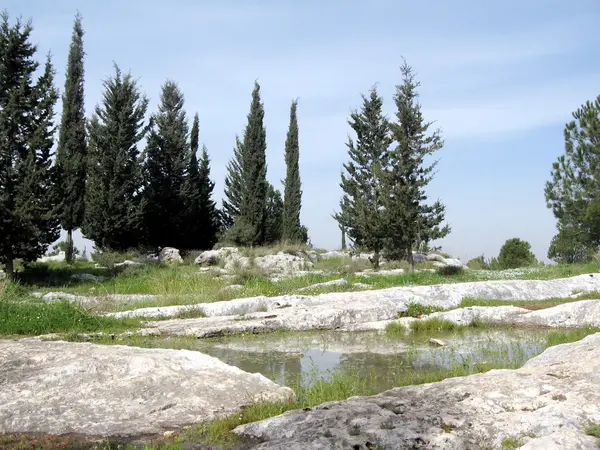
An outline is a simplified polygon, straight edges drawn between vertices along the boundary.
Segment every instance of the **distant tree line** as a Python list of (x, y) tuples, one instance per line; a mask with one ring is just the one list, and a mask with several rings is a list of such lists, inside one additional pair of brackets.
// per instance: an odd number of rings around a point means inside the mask
[[(71, 262), (75, 255), (72, 234), (77, 228), (101, 250), (156, 249), (171, 246), (184, 250), (212, 248), (218, 240), (244, 245), (264, 245), (282, 240), (306, 243), (308, 231), (300, 222), (301, 195), (297, 103), (292, 101), (289, 130), (285, 146), (286, 173), (284, 196), (266, 180), (266, 132), (263, 124), (264, 114), (258, 82), (254, 87), (247, 126), (236, 142), (233, 160), (229, 163), (223, 207), (219, 209), (213, 200), (214, 183), (211, 179), (208, 150), (200, 141), (199, 117), (195, 113), (190, 129), (182, 92), (175, 81), (168, 80), (162, 85), (158, 110), (147, 118), (148, 100), (131, 74), (124, 74), (116, 64), (114, 74), (105, 80), (102, 98), (88, 119), (85, 114), (83, 26), (80, 14), (75, 17), (62, 98), (62, 112), (59, 128), (55, 122), (54, 111), (59, 94), (54, 84), (55, 71), (49, 55), (39, 77), (34, 78), (39, 65), (35, 58), (37, 47), (31, 43), (32, 24), (19, 19), (12, 25), (6, 11), (0, 16), (0, 262), (11, 275), (15, 259), (33, 261), (45, 253), (49, 245), (58, 239), (61, 227), (67, 232), (66, 259)], [(55, 154), (53, 148), (58, 127), (58, 140)]]

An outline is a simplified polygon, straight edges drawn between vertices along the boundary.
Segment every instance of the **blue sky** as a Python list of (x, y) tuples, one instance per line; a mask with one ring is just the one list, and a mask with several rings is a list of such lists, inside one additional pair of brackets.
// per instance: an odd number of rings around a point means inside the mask
[(33, 38), (42, 54), (51, 51), (57, 71), (57, 86), (62, 90), (73, 19), (77, 9), (82, 13), (85, 32), (87, 113), (91, 112), (102, 94), (102, 81), (113, 73), (113, 61), (137, 77), (154, 110), (162, 82), (169, 78), (177, 81), (185, 94), (187, 115), (200, 114), (200, 138), (210, 152), (216, 200), (222, 197), (225, 166), (231, 157), (236, 133), (243, 132), (254, 80), (260, 81), (266, 114), (268, 177), (278, 188), (285, 172), (283, 153), (291, 100), (299, 97), (300, 167), (304, 192), (302, 218), (316, 247), (339, 248), (340, 232), (330, 213), (336, 210), (341, 193), (339, 186), (341, 165), (347, 158), (345, 143), (350, 130), (347, 121), (350, 111), (360, 105), (361, 97), (376, 82), (385, 101), (388, 115), (394, 114), (392, 95), (400, 79), (399, 67), (404, 56), (418, 74), (424, 117), (441, 128), (445, 140), (436, 177), (427, 192), (445, 203), (452, 234), (438, 242), (444, 250), (463, 260), (480, 255), (495, 256), (506, 239), (516, 237), (528, 240), (537, 256), (545, 259), (549, 241), (555, 233), (555, 221), (544, 200), (543, 189), (553, 161), (563, 152), (563, 127), (578, 106), (600, 94), (600, 32), (600, 2), (596, 0), (507, 0), (500, 2), (469, 0), (432, 0), (420, 2), (392, 0), (355, 1), (225, 0), (123, 1), (81, 2), (73, 0), (5, 0), (3, 4), (13, 20), (18, 16), (33, 19)]

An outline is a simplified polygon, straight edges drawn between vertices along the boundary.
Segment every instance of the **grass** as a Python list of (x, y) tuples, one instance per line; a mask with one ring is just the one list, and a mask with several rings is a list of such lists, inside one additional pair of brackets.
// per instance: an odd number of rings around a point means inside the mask
[(588, 435), (598, 438), (600, 438), (600, 423), (594, 421), (588, 420), (583, 426), (584, 432)]
[(552, 346), (569, 343), (575, 342), (580, 340), (586, 337), (586, 336), (600, 332), (600, 327), (592, 327), (589, 326), (581, 328), (567, 329), (549, 331), (547, 335), (547, 346)]
[(553, 307), (562, 304), (576, 302), (584, 300), (600, 299), (600, 292), (592, 292), (584, 293), (575, 298), (556, 298), (541, 300), (504, 300), (482, 299), (472, 298), (468, 297), (464, 298), (459, 306), (461, 308), (476, 306), (492, 307), (499, 306), (506, 306), (510, 305), (519, 307), (530, 310), (538, 310)]
[(439, 307), (423, 305), (418, 303), (409, 303), (407, 306), (407, 310), (403, 312), (399, 313), (398, 317), (411, 317), (415, 318), (419, 317), (423, 315), (428, 315), (437, 312), (443, 311), (446, 309)]
[(523, 443), (522, 439), (511, 437), (509, 438), (505, 438), (502, 442), (502, 450), (515, 450), (522, 446), (524, 444)]
[(6, 336), (25, 335), (36, 335), (52, 333), (78, 333), (103, 331), (118, 332), (140, 327), (140, 319), (118, 319), (109, 317), (97, 316), (80, 306), (66, 301), (45, 302), (37, 299), (27, 297), (26, 291), (17, 283), (1, 282), (0, 287), (0, 335)]
[(410, 327), (411, 331), (416, 332), (439, 331), (461, 331), (466, 330), (470, 326), (457, 324), (451, 321), (441, 319), (437, 318), (430, 318), (432, 319), (418, 320), (410, 323)]

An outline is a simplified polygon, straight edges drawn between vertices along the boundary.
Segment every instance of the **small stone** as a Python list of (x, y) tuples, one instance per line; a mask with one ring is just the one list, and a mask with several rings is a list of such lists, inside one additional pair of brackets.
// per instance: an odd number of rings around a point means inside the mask
[(447, 346), (447, 344), (443, 341), (439, 339), (435, 338), (430, 338), (429, 341), (429, 343), (436, 346), (443, 347)]

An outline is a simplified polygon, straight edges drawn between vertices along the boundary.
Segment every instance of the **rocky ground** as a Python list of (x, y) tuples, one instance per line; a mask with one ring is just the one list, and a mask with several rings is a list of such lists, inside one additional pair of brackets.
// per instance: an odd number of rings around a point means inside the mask
[(600, 423), (600, 334), (595, 334), (575, 343), (552, 347), (517, 370), (493, 370), (483, 374), (447, 379), (441, 382), (393, 389), (372, 397), (354, 397), (342, 402), (325, 403), (310, 410), (291, 411), (276, 417), (238, 427), (235, 432), (243, 436), (259, 439), (262, 443), (253, 448), (264, 450), (304, 450), (310, 442), (310, 449), (433, 449), (462, 450), (519, 448), (525, 450), (598, 449), (598, 439), (587, 434), (584, 429), (587, 423)]

